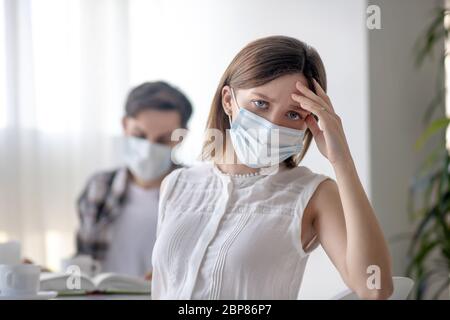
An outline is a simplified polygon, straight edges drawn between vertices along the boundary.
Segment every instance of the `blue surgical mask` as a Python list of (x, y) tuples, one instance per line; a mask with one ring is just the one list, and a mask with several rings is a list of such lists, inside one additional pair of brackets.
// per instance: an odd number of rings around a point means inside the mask
[(253, 168), (261, 168), (276, 165), (280, 163), (288, 158), (301, 152), (303, 148), (303, 139), (306, 130), (300, 130), (279, 126), (238, 105), (233, 88), (232, 95), (235, 102), (239, 109), (239, 111), (234, 121), (232, 121), (229, 115), (230, 127), (230, 136), (236, 155), (241, 163)]

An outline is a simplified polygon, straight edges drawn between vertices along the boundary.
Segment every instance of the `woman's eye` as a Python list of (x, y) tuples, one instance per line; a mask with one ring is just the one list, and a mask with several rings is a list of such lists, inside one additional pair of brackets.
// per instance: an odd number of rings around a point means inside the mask
[(290, 111), (287, 113), (287, 117), (291, 120), (297, 120), (301, 119), (300, 115), (296, 112), (292, 111)]
[(262, 100), (253, 100), (252, 102), (256, 107), (260, 109), (264, 109), (267, 108), (267, 102), (266, 102)]

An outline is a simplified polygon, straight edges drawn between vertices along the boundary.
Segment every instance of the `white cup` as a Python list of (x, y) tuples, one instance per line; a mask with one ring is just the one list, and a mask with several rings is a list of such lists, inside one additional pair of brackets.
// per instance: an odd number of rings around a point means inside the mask
[(16, 241), (7, 241), (9, 242), (0, 243), (0, 265), (4, 264), (9, 265), (15, 265), (20, 264), (21, 253), (21, 249), (20, 242)]
[(39, 292), (40, 276), (40, 267), (36, 265), (26, 264), (21, 264), (17, 265), (0, 265), (0, 296), (7, 297), (19, 297), (22, 295), (35, 295)]
[(87, 255), (79, 255), (72, 258), (64, 259), (62, 260), (61, 267), (62, 271), (65, 272), (67, 271), (69, 267), (76, 266), (78, 266), (81, 272), (81, 273), (85, 274), (89, 276), (93, 276), (97, 274), (101, 271), (101, 265), (98, 261), (94, 260), (91, 256)]

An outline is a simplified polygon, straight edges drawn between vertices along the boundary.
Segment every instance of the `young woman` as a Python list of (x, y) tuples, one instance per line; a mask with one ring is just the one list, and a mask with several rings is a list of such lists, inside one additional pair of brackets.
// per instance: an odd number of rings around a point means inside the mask
[[(320, 243), (340, 273), (347, 286), (364, 299), (387, 299), (393, 290), (389, 252), (377, 219), (360, 182), (344, 133), (342, 123), (326, 93), (326, 75), (321, 59), (315, 50), (301, 41), (289, 37), (273, 36), (254, 41), (241, 50), (228, 67), (219, 83), (210, 112), (207, 129), (224, 133), (225, 154), (235, 154), (238, 161), (234, 161), (209, 147), (211, 140), (208, 134), (204, 147), (204, 157), (213, 161), (192, 168), (175, 170), (164, 180), (161, 191), (157, 236), (153, 254), (153, 267), (152, 298), (157, 299), (297, 299), (307, 259), (312, 250)], [(315, 173), (300, 164), (313, 137), (320, 151), (330, 162), (336, 175), (336, 181), (324, 175)], [(255, 131), (275, 132), (278, 140), (262, 139)], [(278, 157), (266, 156), (260, 150), (270, 150)], [(374, 283), (370, 279), (371, 275), (377, 278)], [(231, 139), (225, 138), (228, 131)]]
[(157, 214), (159, 197), (159, 189), (162, 179), (176, 167), (171, 160), (171, 152), (175, 144), (171, 137), (173, 131), (179, 128), (185, 128), (192, 112), (192, 105), (183, 93), (165, 82), (159, 81), (143, 83), (131, 90), (126, 101), (123, 125), (126, 142), (125, 166), (111, 171), (98, 172), (90, 178), (78, 201), (78, 210), (80, 221), (80, 227), (77, 233), (77, 255), (88, 255), (100, 262), (103, 272), (112, 272), (141, 277), (151, 277), (151, 260), (153, 245), (156, 239)]

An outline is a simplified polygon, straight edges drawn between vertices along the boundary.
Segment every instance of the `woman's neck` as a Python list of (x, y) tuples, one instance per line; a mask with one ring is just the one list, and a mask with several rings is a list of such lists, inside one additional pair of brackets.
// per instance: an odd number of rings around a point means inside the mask
[(251, 168), (245, 165), (241, 164), (217, 164), (217, 166), (220, 170), (222, 172), (228, 174), (244, 174), (255, 173), (259, 171), (260, 169)]
[[(225, 158), (220, 160), (216, 162), (217, 167), (219, 168), (221, 172), (228, 174), (246, 174), (255, 173), (259, 171), (261, 169), (257, 168), (252, 168), (240, 163), (236, 163), (236, 159), (238, 162), (238, 159), (234, 151), (230, 154), (233, 154), (233, 157), (230, 159)], [(224, 155), (227, 155), (231, 153), (225, 152)]]

